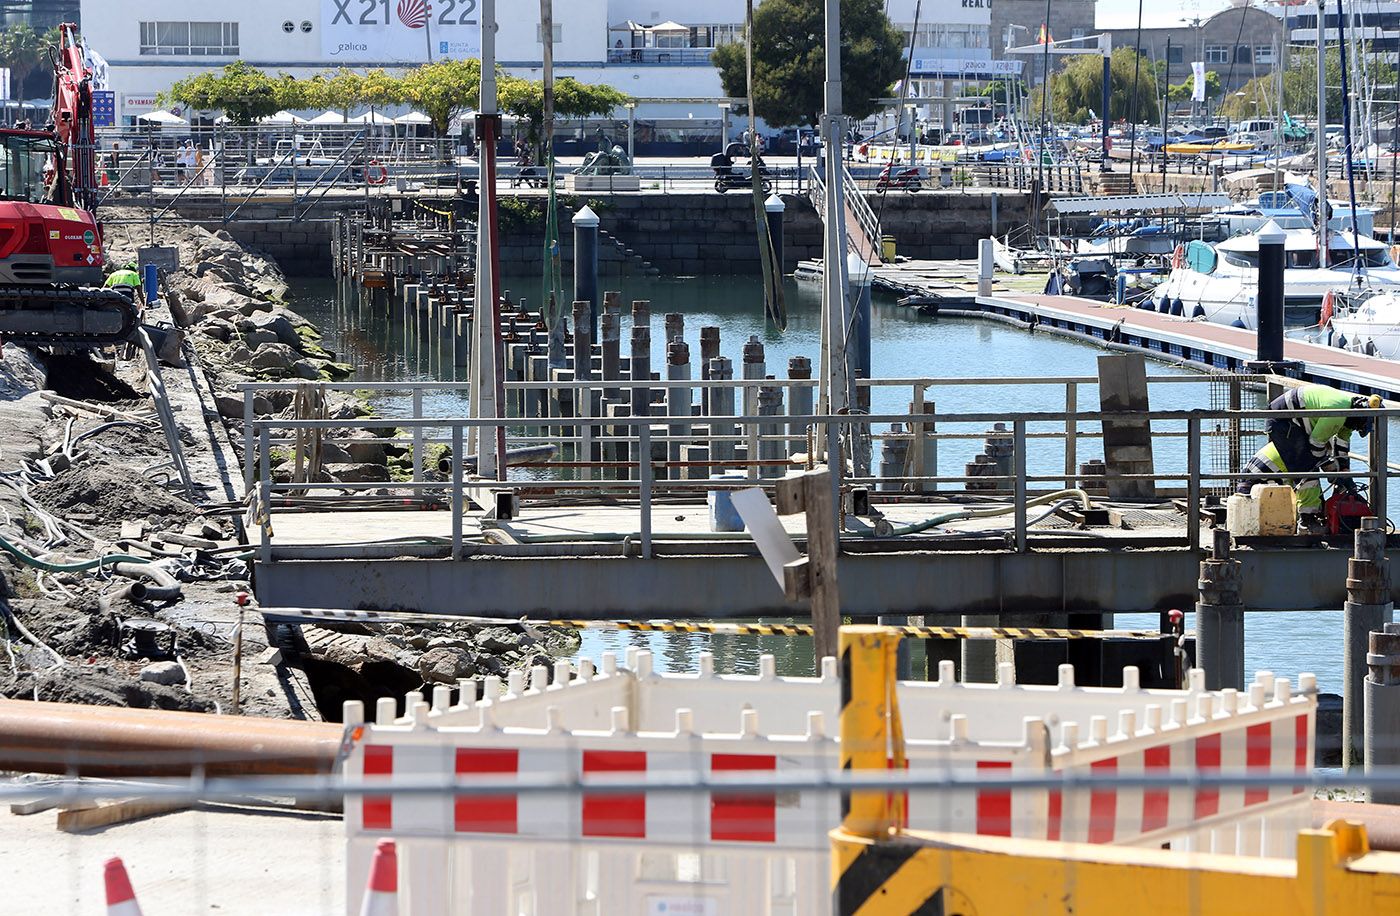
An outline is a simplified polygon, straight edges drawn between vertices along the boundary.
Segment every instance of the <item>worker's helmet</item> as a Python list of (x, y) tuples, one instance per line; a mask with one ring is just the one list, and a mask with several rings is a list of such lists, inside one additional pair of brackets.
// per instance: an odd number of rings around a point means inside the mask
[[(1347, 419), (1346, 425), (1364, 437), (1369, 435), (1373, 431), (1374, 420), (1370, 417), (1358, 417), (1354, 416)], [(1368, 396), (1353, 396), (1351, 404), (1352, 409), (1379, 409), (1383, 403), (1381, 397), (1375, 394)]]
[(140, 271), (140, 266), (138, 260), (131, 260), (125, 264), (123, 269), (139, 273)]

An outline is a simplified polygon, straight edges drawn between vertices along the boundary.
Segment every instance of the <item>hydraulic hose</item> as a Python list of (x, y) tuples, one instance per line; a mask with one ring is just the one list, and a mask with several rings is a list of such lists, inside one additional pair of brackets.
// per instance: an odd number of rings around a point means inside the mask
[(41, 559), (26, 552), (4, 537), (0, 535), (0, 549), (14, 557), (25, 565), (48, 572), (82, 572), (119, 563), (137, 564), (147, 566), (151, 564), (142, 558), (125, 554), (111, 554), (92, 559), (67, 563), (55, 563)]
[[(1015, 511), (1014, 504), (987, 508), (967, 508), (940, 514), (918, 522), (894, 528), (890, 536), (899, 536), (921, 532), (948, 522), (962, 519), (987, 518), (1008, 514)], [(524, 544), (615, 542), (638, 537), (638, 532), (591, 532), (593, 533), (532, 535), (514, 532), (514, 537)], [(653, 540), (751, 541), (747, 532), (702, 532), (655, 532), (650, 536)], [(1091, 508), (1090, 497), (1081, 489), (1069, 489), (1046, 494), (1027, 500), (1027, 507), (1065, 500), (1077, 500), (1083, 509)], [(875, 532), (862, 530), (848, 533), (860, 537), (876, 537)]]

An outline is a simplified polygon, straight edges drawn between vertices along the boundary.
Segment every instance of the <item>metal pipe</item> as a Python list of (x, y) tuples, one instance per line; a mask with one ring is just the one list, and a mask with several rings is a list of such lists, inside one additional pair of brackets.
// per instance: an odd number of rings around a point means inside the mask
[(145, 776), (189, 776), (198, 771), (207, 776), (228, 776), (331, 773), (335, 768), (343, 731), (339, 725), (256, 718), (235, 718), (205, 714), (0, 699), (0, 770), (100, 777)]

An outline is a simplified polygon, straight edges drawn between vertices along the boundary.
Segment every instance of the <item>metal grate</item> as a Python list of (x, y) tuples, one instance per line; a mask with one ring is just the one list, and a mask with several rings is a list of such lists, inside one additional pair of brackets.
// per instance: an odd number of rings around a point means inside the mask
[[(1201, 493), (1225, 498), (1234, 491), (1232, 482), (1219, 476), (1239, 472), (1243, 464), (1249, 460), (1265, 432), (1265, 421), (1261, 419), (1230, 420), (1217, 419), (1203, 422), (1202, 434), (1207, 438), (1208, 445), (1203, 462), (1204, 476)], [(1247, 374), (1220, 374), (1212, 377), (1208, 386), (1210, 411), (1237, 410), (1264, 406), (1259, 376)]]

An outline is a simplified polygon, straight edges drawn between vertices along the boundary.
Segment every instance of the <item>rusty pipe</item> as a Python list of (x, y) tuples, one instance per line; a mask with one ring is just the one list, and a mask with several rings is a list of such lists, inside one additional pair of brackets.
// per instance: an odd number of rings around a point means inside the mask
[(334, 770), (344, 730), (336, 724), (156, 710), (87, 706), (75, 704), (0, 699), (0, 770), (103, 777), (158, 776), (186, 776), (198, 770), (209, 776), (324, 774)]

